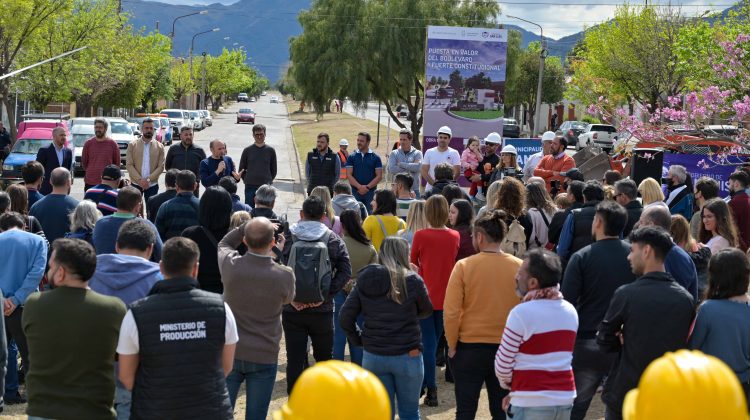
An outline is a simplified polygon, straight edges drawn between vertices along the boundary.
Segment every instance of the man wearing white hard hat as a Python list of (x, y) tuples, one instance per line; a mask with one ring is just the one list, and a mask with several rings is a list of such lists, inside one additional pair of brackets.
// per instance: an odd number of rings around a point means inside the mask
[(421, 173), (422, 177), (427, 183), (425, 192), (430, 191), (435, 181), (434, 176), (434, 170), (437, 165), (441, 163), (448, 163), (453, 167), (454, 179), (457, 179), (460, 171), (460, 156), (457, 150), (449, 147), (450, 141), (452, 137), (452, 130), (447, 126), (443, 126), (437, 132), (437, 140), (438, 146), (430, 149), (425, 152), (422, 162)]
[[(496, 154), (497, 150), (502, 143), (502, 137), (496, 132), (492, 132), (485, 137), (484, 158), (479, 164), (477, 168), (478, 175), (473, 175), (468, 178), (471, 182), (482, 182), (482, 191), (487, 191), (494, 168), (500, 163), (500, 157)], [(483, 195), (477, 194), (477, 199), (481, 201), (485, 201), (485, 197)]]
[(551, 131), (545, 131), (541, 137), (542, 145), (542, 151), (534, 154), (529, 157), (526, 162), (523, 169), (523, 178), (524, 182), (528, 182), (529, 179), (534, 176), (534, 171), (543, 157), (550, 153), (550, 147), (555, 137), (555, 133)]
[(339, 179), (342, 180), (347, 180), (348, 178), (346, 167), (347, 160), (348, 154), (347, 150), (349, 144), (347, 139), (343, 138), (339, 141), (339, 150), (337, 154), (340, 161), (340, 165), (341, 169)]

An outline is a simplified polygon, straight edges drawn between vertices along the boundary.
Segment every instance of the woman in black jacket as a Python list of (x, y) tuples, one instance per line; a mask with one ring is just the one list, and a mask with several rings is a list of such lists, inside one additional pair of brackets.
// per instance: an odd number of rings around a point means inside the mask
[(223, 293), (223, 286), (218, 265), (218, 243), (228, 233), (232, 211), (232, 200), (230, 194), (223, 188), (216, 186), (212, 186), (205, 191), (200, 200), (198, 219), (199, 225), (186, 228), (182, 233), (183, 236), (192, 240), (198, 245), (200, 251), (198, 279), (201, 289), (219, 294)]
[[(419, 319), (428, 317), (434, 311), (422, 278), (410, 269), (408, 258), (409, 245), (403, 238), (387, 237), (382, 243), (379, 258), (380, 264), (370, 264), (359, 272), (356, 286), (349, 295), (341, 310), (339, 322), (351, 342), (364, 347), (363, 367), (376, 374), (384, 385), (390, 397), (393, 415), (395, 414), (394, 399), (398, 402), (398, 412), (400, 419), (419, 419), (419, 401), (424, 373)], [(364, 327), (360, 331), (356, 325), (356, 318), (361, 312), (364, 316)]]

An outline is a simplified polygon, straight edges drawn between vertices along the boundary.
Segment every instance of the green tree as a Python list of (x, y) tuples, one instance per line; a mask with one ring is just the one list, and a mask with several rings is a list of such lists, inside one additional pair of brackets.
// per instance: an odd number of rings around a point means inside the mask
[[(517, 61), (514, 65), (514, 73), (511, 79), (508, 79), (506, 86), (506, 104), (510, 106), (519, 105), (524, 105), (528, 111), (530, 128), (534, 129), (536, 111), (536, 100), (538, 84), (540, 57), (540, 47), (538, 42), (529, 44), (528, 48), (520, 54)], [(548, 56), (545, 60), (542, 88), (542, 103), (556, 103), (562, 99), (565, 82), (564, 72), (559, 57)]]
[(423, 121), (420, 112), (424, 95), (424, 51), (427, 25), (444, 25), (482, 27), (492, 27), (500, 10), (497, 2), (471, 2), (420, 0), (315, 0), (308, 11), (300, 13), (299, 18), (303, 33), (289, 42), (295, 79), (306, 102), (312, 103), (317, 111), (322, 114), (334, 98), (349, 97), (356, 106), (365, 106), (371, 98), (381, 101), (393, 119), (402, 129), (407, 127), (395, 114), (395, 104), (404, 103), (409, 113), (409, 127), (414, 134), (416, 147), (421, 147), (418, 140)]
[(685, 71), (680, 66), (676, 55), (678, 34), (688, 21), (677, 10), (670, 7), (652, 6), (637, 7), (626, 4), (617, 8), (614, 19), (586, 31), (582, 47), (578, 52), (579, 58), (586, 62), (574, 70), (583, 72), (572, 79), (579, 93), (587, 90), (587, 84), (598, 83), (600, 90), (609, 89), (617, 95), (627, 98), (629, 103), (634, 101), (647, 104), (654, 108), (668, 97), (677, 94), (683, 90), (685, 85)]
[[(455, 89), (456, 90), (463, 89), (464, 85), (464, 81), (459, 70), (454, 70), (449, 76), (449, 86)], [(438, 80), (442, 82), (441, 78)]]
[(178, 103), (181, 101), (184, 95), (195, 92), (195, 85), (191, 79), (188, 64), (181, 60), (174, 60), (170, 68), (169, 77), (172, 89), (172, 95), (171, 99)]

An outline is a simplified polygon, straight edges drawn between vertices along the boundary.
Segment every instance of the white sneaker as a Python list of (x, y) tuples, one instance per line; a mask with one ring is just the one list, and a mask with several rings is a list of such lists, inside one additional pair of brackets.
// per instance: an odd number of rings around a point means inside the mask
[(477, 192), (475, 196), (476, 199), (480, 201), (486, 201), (486, 199), (485, 195), (481, 192)]

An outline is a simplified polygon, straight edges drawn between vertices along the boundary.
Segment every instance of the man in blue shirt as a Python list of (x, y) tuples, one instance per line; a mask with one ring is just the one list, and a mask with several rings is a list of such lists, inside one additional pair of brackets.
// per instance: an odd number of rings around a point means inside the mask
[(230, 195), (232, 199), (232, 213), (239, 211), (244, 211), (251, 212), (253, 208), (242, 201), (237, 193), (237, 183), (233, 177), (229, 176), (225, 176), (219, 181), (219, 185), (227, 191)]
[[(675, 244), (668, 253), (664, 261), (666, 272), (670, 274), (676, 282), (686, 289), (693, 297), (693, 299), (698, 303), (698, 282), (697, 273), (694, 262), (687, 252)], [(653, 226), (662, 228), (668, 233), (670, 232), (671, 222), (671, 215), (669, 210), (663, 206), (652, 206), (644, 209), (638, 224), (640, 227)]]
[(207, 188), (218, 184), (220, 179), (226, 176), (232, 176), (237, 183), (242, 178), (236, 170), (232, 159), (226, 155), (226, 145), (221, 140), (215, 139), (210, 142), (210, 146), (211, 156), (201, 161), (199, 170), (201, 183)]
[(353, 190), (353, 195), (358, 201), (363, 203), (367, 209), (368, 213), (372, 213), (371, 203), (378, 184), (382, 178), (382, 162), (380, 157), (373, 151), (369, 148), (371, 137), (369, 133), (365, 132), (359, 132), (357, 138), (357, 146), (358, 150), (350, 155), (347, 160), (347, 170), (348, 178)]
[[(0, 255), (0, 264), (3, 268), (3, 274), (0, 278), (0, 288), (5, 299), (2, 300), (5, 319), (6, 336), (14, 340), (20, 351), (24, 369), (24, 373), (28, 373), (29, 363), (28, 347), (22, 327), (23, 306), (31, 293), (37, 290), (39, 283), (43, 276), (47, 260), (47, 245), (45, 240), (40, 236), (25, 231), (25, 220), (19, 213), (10, 212), (0, 215), (0, 247), (3, 251)], [(11, 359), (6, 377), (5, 398), (6, 403), (25, 402), (18, 391), (17, 366), (12, 366), (16, 361)]]
[(120, 184), (121, 176), (121, 171), (119, 165), (108, 165), (103, 171), (100, 184), (94, 186), (87, 190), (84, 196), (84, 200), (89, 200), (95, 202), (99, 211), (105, 216), (109, 216), (117, 211), (118, 188)]
[[(124, 223), (137, 217), (142, 211), (141, 191), (131, 186), (120, 189), (117, 200), (117, 211), (110, 216), (106, 216), (97, 221), (92, 234), (92, 242), (97, 255), (108, 254), (112, 254), (116, 252), (116, 246), (119, 230)], [(161, 258), (161, 251), (163, 243), (159, 238), (156, 226), (146, 219), (143, 219), (152, 229), (156, 239), (150, 261), (159, 262)]]
[(50, 182), (52, 186), (52, 192), (34, 204), (30, 209), (29, 214), (38, 219), (41, 224), (47, 240), (51, 243), (55, 240), (64, 237), (65, 233), (70, 232), (70, 222), (69, 215), (75, 208), (78, 205), (79, 201), (69, 196), (72, 182), (71, 172), (67, 169), (59, 166), (52, 171)]

